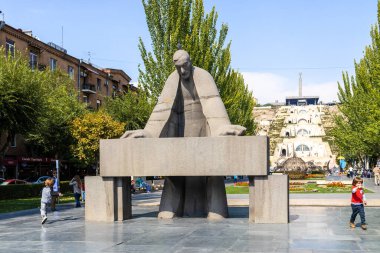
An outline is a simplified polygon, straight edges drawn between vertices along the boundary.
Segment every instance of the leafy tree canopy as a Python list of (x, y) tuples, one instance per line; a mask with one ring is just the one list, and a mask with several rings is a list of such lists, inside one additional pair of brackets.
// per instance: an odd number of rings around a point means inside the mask
[(350, 78), (347, 72), (343, 73), (343, 84), (339, 84), (339, 89), (338, 96), (341, 103), (339, 108), (341, 113), (335, 120), (336, 125), (332, 132), (338, 146), (342, 153), (351, 158), (366, 159), (369, 157), (377, 158), (380, 154), (380, 60), (380, 39), (379, 30), (380, 16), (379, 12), (380, 8), (380, 1), (378, 4), (378, 21), (376, 25), (372, 26), (371, 31), (372, 44), (365, 48), (363, 57), (359, 62), (355, 62), (355, 75)]
[(152, 110), (152, 105), (149, 101), (147, 95), (142, 91), (137, 92), (131, 92), (125, 93), (115, 98), (107, 97), (105, 104), (105, 111), (115, 120), (126, 123), (126, 130), (133, 130), (140, 129), (144, 128), (147, 121)]
[(33, 148), (48, 156), (55, 156), (61, 159), (64, 157), (69, 158), (70, 155), (67, 148), (73, 141), (70, 131), (71, 122), (77, 117), (84, 114), (86, 110), (84, 103), (78, 101), (78, 94), (74, 87), (74, 82), (67, 74), (60, 71), (45, 71), (45, 86), (44, 84), (45, 92), (45, 107), (42, 114), (38, 119), (38, 124), (34, 129), (26, 134), (26, 139)]
[(20, 52), (16, 52), (13, 57), (9, 51), (8, 57), (3, 47), (0, 47), (0, 123), (0, 139), (5, 139), (0, 148), (0, 156), (4, 156), (12, 138), (16, 133), (21, 134), (25, 134), (37, 126), (38, 120), (43, 114), (45, 106), (44, 95), (45, 89), (44, 84), (46, 80), (45, 72), (34, 71), (30, 69), (28, 61), (24, 58)]
[(71, 147), (72, 152), (76, 158), (78, 158), (83, 164), (88, 165), (92, 165), (97, 163), (99, 159), (99, 143), (100, 139), (104, 139), (117, 138), (123, 134), (125, 125), (124, 123), (121, 123), (112, 119), (111, 116), (101, 110), (96, 112), (90, 112), (84, 115), (73, 120), (70, 130), (75, 142)]

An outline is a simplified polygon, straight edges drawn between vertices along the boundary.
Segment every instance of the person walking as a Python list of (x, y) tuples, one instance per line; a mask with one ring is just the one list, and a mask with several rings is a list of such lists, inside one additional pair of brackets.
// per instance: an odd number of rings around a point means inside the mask
[(349, 177), (352, 178), (353, 178), (353, 173), (354, 173), (352, 165), (350, 165), (350, 167), (348, 169)]
[(82, 183), (80, 178), (79, 175), (75, 175), (71, 181), (70, 180), (69, 185), (73, 186), (73, 191), (75, 199), (76, 205), (75, 207), (81, 207), (80, 201), (81, 191)]
[(84, 177), (82, 182), (81, 186), (82, 184), (81, 190), (81, 194), (82, 202), (85, 202), (85, 180)]
[(47, 220), (47, 207), (52, 201), (51, 189), (53, 185), (54, 181), (53, 183), (54, 180), (50, 178), (49, 178), (45, 180), (44, 184), (45, 186), (42, 191), (41, 198), (41, 206), (40, 210), (41, 216), (42, 219), (41, 224), (44, 224)]
[(352, 193), (351, 202), (352, 214), (350, 220), (350, 225), (351, 229), (356, 227), (355, 223), (355, 219), (358, 214), (360, 215), (361, 223), (361, 228), (366, 231), (367, 227), (367, 226), (365, 218), (364, 205), (367, 205), (367, 203), (363, 188), (363, 179), (359, 177), (355, 177), (353, 180), (352, 185)]
[(373, 169), (374, 179), (375, 181), (375, 185), (379, 186), (380, 184), (380, 168), (377, 164)]
[(51, 211), (56, 211), (56, 204), (58, 203), (59, 197), (59, 196), (63, 195), (60, 193), (59, 184), (59, 179), (57, 175), (57, 171), (55, 170), (53, 170), (53, 175), (52, 180), (53, 178), (53, 183), (51, 195), (52, 196), (51, 207)]

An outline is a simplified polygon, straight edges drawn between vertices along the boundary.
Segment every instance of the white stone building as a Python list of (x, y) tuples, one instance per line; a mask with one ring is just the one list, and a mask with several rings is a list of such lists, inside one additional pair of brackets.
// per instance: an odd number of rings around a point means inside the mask
[(283, 139), (282, 143), (277, 143), (272, 160), (275, 163), (274, 166), (280, 166), (286, 159), (293, 157), (298, 157), (302, 159), (306, 162), (312, 163), (323, 168), (327, 167), (329, 161), (334, 159), (329, 145), (327, 142), (323, 142), (322, 137), (325, 136), (325, 132), (323, 128), (321, 120), (322, 110), (322, 105), (304, 105), (300, 106), (285, 106), (281, 109), (287, 110), (287, 115), (284, 121), (284, 126), (281, 130), (280, 135)]

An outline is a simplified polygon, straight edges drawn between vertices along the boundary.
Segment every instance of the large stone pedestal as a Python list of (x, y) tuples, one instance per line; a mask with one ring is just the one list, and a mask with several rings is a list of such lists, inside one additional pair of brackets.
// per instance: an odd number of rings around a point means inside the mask
[[(244, 137), (209, 137), (161, 138), (100, 140), (100, 177), (86, 177), (86, 220), (101, 221), (119, 221), (131, 218), (132, 214), (131, 205), (130, 182), (130, 176), (211, 176), (250, 175), (250, 196), (249, 219), (256, 223), (287, 223), (289, 219), (289, 206), (288, 177), (284, 175), (276, 176), (268, 175), (269, 141), (268, 137), (254, 136)], [(221, 199), (225, 196), (210, 196), (215, 192), (207, 193), (211, 199)], [(175, 210), (160, 210), (175, 212)], [(221, 214), (211, 210), (212, 213)]]

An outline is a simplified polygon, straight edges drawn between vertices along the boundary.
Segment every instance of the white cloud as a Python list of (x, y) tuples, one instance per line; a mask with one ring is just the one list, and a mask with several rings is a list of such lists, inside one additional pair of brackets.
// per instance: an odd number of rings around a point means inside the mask
[(337, 81), (329, 81), (331, 82), (303, 84), (303, 94), (306, 95), (316, 95), (320, 97), (319, 101), (326, 102), (338, 101), (337, 93), (338, 91), (338, 86)]
[[(276, 100), (279, 102), (285, 102), (285, 96), (298, 96), (298, 80), (295, 82), (283, 76), (277, 74), (264, 72), (243, 72), (244, 79), (249, 88), (253, 93), (254, 97), (257, 98), (260, 104), (264, 104), (270, 102), (275, 102)], [(319, 96), (321, 101), (326, 102), (330, 102), (337, 99), (337, 90), (338, 90), (336, 81), (330, 81), (332, 82), (317, 83), (313, 83), (303, 84), (302, 93), (305, 96)]]

